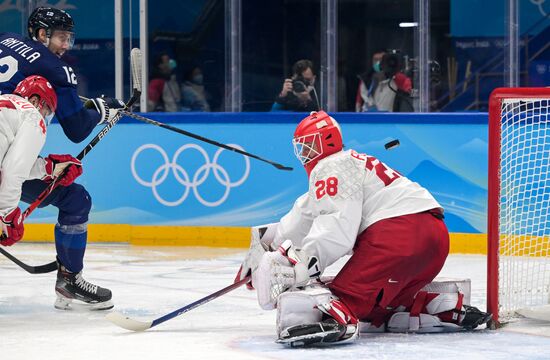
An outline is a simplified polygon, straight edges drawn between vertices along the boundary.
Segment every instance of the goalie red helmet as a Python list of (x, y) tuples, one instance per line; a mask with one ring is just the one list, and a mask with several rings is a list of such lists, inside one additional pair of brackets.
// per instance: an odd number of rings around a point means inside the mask
[(15, 94), (28, 99), (34, 95), (39, 97), (38, 107), (41, 111), (46, 105), (52, 117), (57, 107), (57, 96), (51, 84), (42, 76), (32, 75), (22, 80), (17, 86), (14, 91)]
[(340, 127), (336, 120), (323, 111), (313, 112), (299, 123), (295, 131), (293, 141), (295, 154), (306, 170), (308, 176), (319, 161), (324, 158), (340, 151), (343, 149), (343, 141)]

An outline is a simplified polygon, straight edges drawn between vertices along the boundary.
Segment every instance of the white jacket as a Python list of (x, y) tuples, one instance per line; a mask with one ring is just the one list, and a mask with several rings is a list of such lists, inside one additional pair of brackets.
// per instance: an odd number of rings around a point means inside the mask
[(41, 178), (45, 175), (45, 161), (38, 156), (45, 142), (46, 136), (46, 123), (36, 108), (25, 99), (15, 95), (0, 95), (0, 216), (4, 216), (18, 205), (21, 195), (23, 182), (28, 179)]
[(290, 239), (297, 248), (305, 251), (308, 256), (315, 256), (319, 261), (321, 271), (346, 254), (351, 253), (358, 235), (371, 225), (380, 220), (424, 211), (436, 208), (443, 210), (440, 205), (426, 189), (396, 172), (375, 158), (365, 154), (359, 154), (353, 150), (339, 152), (319, 161), (310, 175), (308, 192), (297, 199), (291, 211), (282, 218), (278, 226), (272, 247), (276, 249), (285, 239)]

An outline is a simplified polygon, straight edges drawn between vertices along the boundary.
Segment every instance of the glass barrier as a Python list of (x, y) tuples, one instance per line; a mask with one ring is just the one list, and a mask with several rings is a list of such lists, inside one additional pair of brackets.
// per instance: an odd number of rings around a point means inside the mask
[(519, 26), (519, 38), (518, 55), (520, 67), (519, 80), (519, 85), (529, 87), (543, 87), (550, 86), (550, 3), (542, 1), (530, 1), (528, 2), (519, 2), (519, 16), (518, 20)]
[[(157, 0), (147, 5), (148, 56), (147, 103), (147, 111), (309, 111), (321, 108), (339, 111), (486, 111), (489, 93), (497, 86), (548, 86), (550, 81), (550, 9), (544, 1), (488, 0), (272, 0), (257, 1), (236, 0)], [(139, 46), (139, 30), (140, 0), (110, 0), (98, 2), (75, 0), (57, 2), (56, 6), (68, 11), (75, 21), (76, 39), (74, 47), (63, 58), (77, 75), (79, 93), (87, 97), (115, 96), (115, 82), (120, 95), (120, 78), (115, 77), (115, 4), (122, 5), (123, 98), (131, 93), (128, 60), (130, 48)], [(26, 34), (27, 18), (34, 7), (45, 3), (38, 0), (14, 2), (13, 6), (0, 9), (1, 30)]]
[(310, 1), (288, 0), (269, 0), (267, 1), (243, 1), (242, 6), (242, 111), (311, 111), (320, 108), (319, 80), (320, 52), (320, 0)]
[(185, 111), (205, 112), (212, 111), (224, 111), (223, 101), (224, 97), (224, 2), (207, 0), (199, 1), (180, 1), (158, 0), (148, 5), (148, 16), (149, 45), (148, 52), (149, 62), (148, 111)]
[(412, 90), (411, 75), (412, 68), (414, 28), (401, 26), (414, 21), (413, 1), (397, 0), (384, 1), (378, 0), (355, 1), (351, 0), (340, 0), (338, 6), (338, 111), (355, 111), (359, 112), (388, 111), (412, 111), (412, 99), (410, 95)]

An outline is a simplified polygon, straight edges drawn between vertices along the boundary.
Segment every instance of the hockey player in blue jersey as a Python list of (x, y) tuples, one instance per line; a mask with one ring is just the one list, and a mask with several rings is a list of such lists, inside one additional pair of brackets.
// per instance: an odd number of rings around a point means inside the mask
[[(72, 68), (60, 58), (74, 43), (74, 22), (69, 14), (61, 10), (49, 7), (39, 7), (34, 10), (28, 19), (28, 39), (13, 33), (0, 33), (0, 94), (12, 93), (18, 83), (29, 75), (41, 75), (51, 82), (59, 99), (55, 115), (67, 137), (72, 141), (77, 143), (83, 141), (98, 124), (112, 121), (124, 104), (118, 100), (104, 97), (89, 100), (86, 104), (82, 104), (77, 93), (77, 78)], [(87, 225), (91, 204), (91, 196), (81, 184), (72, 183), (68, 186), (59, 186), (40, 206), (53, 205), (59, 209), (58, 222), (55, 227), (55, 241), (59, 267), (55, 289), (57, 296), (55, 307), (59, 309), (70, 309), (73, 300), (80, 300), (89, 308), (98, 310), (112, 308), (111, 291), (88, 282), (82, 278), (83, 261), (87, 240)], [(21, 199), (28, 203), (33, 202), (48, 184), (41, 180), (24, 181)]]

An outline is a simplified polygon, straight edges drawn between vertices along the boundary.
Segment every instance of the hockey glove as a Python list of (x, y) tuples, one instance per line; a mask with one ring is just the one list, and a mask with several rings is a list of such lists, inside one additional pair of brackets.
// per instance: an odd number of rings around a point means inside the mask
[(266, 310), (272, 309), (276, 307), (278, 295), (292, 288), (297, 288), (305, 286), (311, 278), (320, 275), (317, 270), (313, 275), (306, 264), (306, 258), (309, 263), (318, 263), (316, 257), (310, 257), (302, 251), (293, 248), (291, 240), (285, 240), (276, 251), (270, 252), (266, 252), (263, 256), (256, 271), (252, 273), (254, 287), (257, 289), (258, 302), (261, 307)]
[(46, 175), (41, 179), (49, 184), (64, 173), (65, 170), (65, 174), (58, 180), (59, 185), (64, 186), (70, 186), (75, 180), (75, 179), (81, 175), (83, 171), (81, 162), (72, 156), (67, 154), (63, 155), (50, 154), (49, 156), (45, 158), (45, 171)]
[(20, 240), (23, 236), (24, 232), (24, 228), (21, 210), (17, 207), (3, 216), (0, 216), (0, 220), (2, 224), (2, 230), (3, 234), (0, 238), (0, 244), (4, 246), (10, 246), (14, 244)]
[[(235, 278), (234, 283), (244, 279), (247, 275), (251, 275), (257, 268), (263, 255), (270, 250), (270, 244), (272, 243), (277, 223), (251, 227), (251, 237), (250, 248), (243, 261)], [(252, 281), (246, 284), (249, 290), (253, 290)]]
[(125, 105), (122, 101), (115, 98), (104, 97), (102, 97), (88, 100), (84, 103), (84, 107), (88, 109), (93, 109), (97, 111), (100, 115), (100, 120), (98, 124), (101, 124), (107, 121), (109, 123), (113, 121), (119, 111), (124, 109)]

